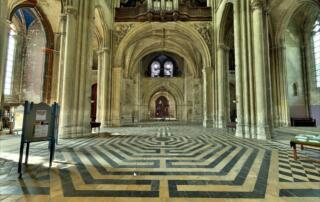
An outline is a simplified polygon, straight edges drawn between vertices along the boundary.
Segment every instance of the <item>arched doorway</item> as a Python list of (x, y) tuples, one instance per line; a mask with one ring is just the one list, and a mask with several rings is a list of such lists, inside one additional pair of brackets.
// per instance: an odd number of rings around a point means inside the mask
[[(127, 33), (120, 42), (115, 52), (113, 61), (114, 67), (124, 67), (121, 71), (116, 68), (112, 77), (114, 83), (122, 80), (123, 85), (118, 85), (119, 88), (113, 90), (112, 112), (113, 125), (117, 126), (129, 122), (131, 123), (132, 111), (135, 110), (139, 121), (155, 120), (155, 102), (150, 100), (156, 93), (161, 91), (162, 86), (173, 97), (175, 105), (171, 104), (169, 97), (168, 98), (170, 105), (170, 120), (189, 121), (200, 123), (204, 121), (204, 116), (211, 113), (204, 114), (204, 110), (211, 111), (213, 102), (211, 102), (212, 93), (203, 88), (203, 80), (202, 67), (212, 67), (211, 53), (205, 40), (196, 28), (191, 26), (187, 27), (181, 22), (173, 22), (154, 25), (149, 23), (143, 23), (132, 28), (128, 29)], [(174, 60), (168, 61), (155, 60), (158, 53), (169, 56)], [(175, 64), (175, 60), (179, 71), (181, 69), (181, 74), (175, 77)], [(202, 93), (206, 93), (210, 99), (208, 102), (203, 99)], [(128, 93), (132, 93), (133, 98), (128, 102)], [(115, 30), (122, 30), (121, 26), (116, 25)], [(204, 29), (210, 31), (210, 25)], [(174, 105), (175, 111), (171, 113)], [(165, 37), (159, 37), (160, 34)], [(170, 73), (173, 68), (173, 74)], [(204, 105), (210, 105), (205, 108)], [(118, 101), (120, 96), (121, 102)], [(208, 77), (212, 80), (212, 76)]]
[(155, 102), (155, 116), (156, 118), (160, 118), (164, 119), (168, 117), (169, 117), (169, 109), (170, 107), (169, 102), (167, 98), (163, 96), (159, 97)]
[(96, 121), (97, 109), (97, 84), (93, 84), (91, 88), (92, 88), (91, 95), (91, 121), (94, 122)]
[(152, 95), (149, 101), (149, 119), (154, 120), (163, 120), (161, 119), (170, 120), (176, 120), (177, 118), (177, 110), (176, 101), (172, 94), (165, 90), (161, 90)]

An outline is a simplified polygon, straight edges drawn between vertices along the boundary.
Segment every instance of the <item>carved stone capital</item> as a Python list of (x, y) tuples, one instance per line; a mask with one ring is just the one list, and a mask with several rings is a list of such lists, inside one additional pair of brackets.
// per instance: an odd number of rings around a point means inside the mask
[(203, 23), (194, 23), (193, 25), (194, 27), (202, 37), (208, 46), (211, 51), (212, 39), (212, 26), (210, 22), (204, 22), (206, 23), (201, 22)]
[(108, 47), (104, 47), (99, 50), (97, 50), (97, 54), (102, 54), (106, 52), (108, 53), (110, 50), (110, 48)]
[(224, 51), (228, 51), (231, 49), (229, 47), (224, 44), (220, 43), (220, 45), (219, 43), (217, 47), (219, 51), (219, 49), (220, 49)]
[(251, 9), (254, 10), (265, 10), (265, 5), (264, 0), (253, 0), (251, 4)]
[(126, 35), (126, 34), (130, 32), (130, 31), (134, 26), (136, 24), (132, 23), (116, 23), (114, 29), (114, 47), (113, 45), (114, 50), (118, 50), (117, 49), (122, 40)]
[(67, 15), (72, 15), (76, 16), (78, 12), (77, 8), (76, 8), (72, 6), (66, 6), (64, 10), (64, 13)]
[(211, 67), (205, 67), (202, 69), (202, 73), (205, 74), (209, 74), (213, 72), (213, 68)]

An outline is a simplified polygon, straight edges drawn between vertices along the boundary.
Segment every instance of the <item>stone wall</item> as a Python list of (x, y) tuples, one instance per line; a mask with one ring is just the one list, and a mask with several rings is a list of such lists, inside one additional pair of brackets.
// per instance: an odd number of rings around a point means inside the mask
[[(317, 126), (320, 126), (320, 88), (317, 88), (316, 86), (313, 51), (303, 49), (302, 43), (304, 44), (300, 30), (298, 30), (299, 25), (291, 24), (286, 31), (286, 50), (286, 61), (287, 83), (287, 92), (289, 108), (290, 117), (298, 118), (302, 118), (311, 117), (317, 120)], [(303, 63), (304, 59), (303, 57), (309, 58), (307, 60), (308, 64), (306, 68)], [(308, 48), (313, 48), (312, 46), (308, 46)], [(312, 55), (308, 55), (309, 52)], [(313, 43), (312, 41), (309, 43)]]
[(303, 82), (302, 70), (301, 45), (301, 41), (299, 37), (293, 29), (288, 29), (286, 35), (286, 54), (287, 62), (286, 60), (287, 84), (288, 102), (290, 109), (290, 117), (303, 118), (307, 117), (307, 110), (305, 101), (304, 96), (305, 98), (305, 92)]
[(180, 78), (149, 78), (143, 77), (138, 80), (139, 76), (135, 79), (123, 79), (121, 106), (121, 118), (122, 124), (124, 124), (132, 122), (132, 115), (134, 114), (136, 121), (146, 121), (154, 119), (154, 109), (150, 108), (155, 105), (149, 102), (153, 101), (152, 97), (157, 93), (167, 93), (171, 96), (167, 96), (168, 100), (172, 100), (171, 95), (175, 101), (175, 114), (171, 110), (171, 118), (180, 121), (196, 122), (200, 123), (203, 119), (202, 108), (202, 88), (201, 81), (202, 80), (188, 77)]

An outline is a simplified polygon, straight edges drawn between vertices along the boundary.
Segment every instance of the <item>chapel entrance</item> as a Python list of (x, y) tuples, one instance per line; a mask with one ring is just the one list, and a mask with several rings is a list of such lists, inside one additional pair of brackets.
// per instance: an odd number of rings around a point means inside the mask
[(155, 107), (156, 105), (155, 116), (157, 118), (168, 118), (169, 116), (169, 106), (170, 108), (169, 102), (167, 98), (163, 96), (161, 96), (156, 100)]

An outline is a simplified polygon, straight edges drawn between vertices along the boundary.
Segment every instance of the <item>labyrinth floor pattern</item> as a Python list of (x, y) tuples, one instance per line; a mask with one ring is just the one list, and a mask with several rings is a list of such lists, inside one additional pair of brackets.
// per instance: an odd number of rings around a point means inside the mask
[(13, 200), (58, 201), (199, 201), (232, 201), (236, 200), (245, 201), (320, 201), (320, 164), (308, 160), (294, 161), (291, 156), (291, 150), (286, 143), (271, 141), (255, 141), (235, 138), (232, 134), (222, 130), (206, 129), (199, 127), (177, 127), (171, 127), (150, 128), (143, 132), (134, 132), (130, 135), (103, 137), (86, 138), (74, 140), (61, 140), (58, 147), (53, 168), (49, 171), (47, 167), (47, 145), (43, 143), (36, 143), (31, 146), (31, 165), (26, 168), (22, 181), (17, 179), (16, 160), (17, 154), (16, 149), (0, 152), (0, 200), (9, 201)]

